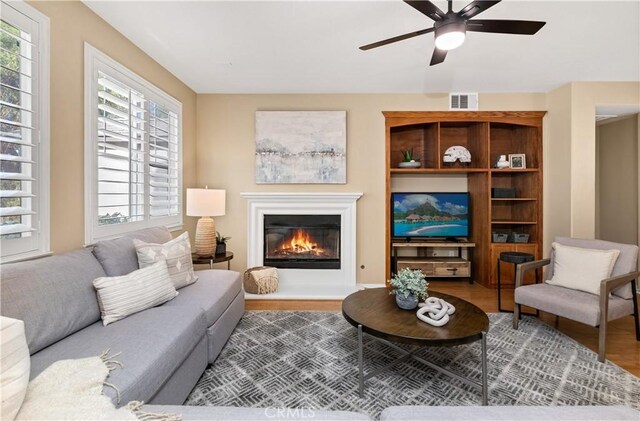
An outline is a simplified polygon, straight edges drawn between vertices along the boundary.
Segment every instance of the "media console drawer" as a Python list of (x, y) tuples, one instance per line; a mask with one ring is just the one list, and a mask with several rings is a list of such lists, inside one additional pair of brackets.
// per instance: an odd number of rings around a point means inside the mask
[(414, 270), (421, 270), (428, 277), (469, 277), (471, 272), (471, 262), (461, 259), (442, 260), (442, 259), (405, 259), (397, 261), (397, 270), (408, 268)]
[(434, 266), (434, 262), (433, 262), (403, 260), (402, 261), (398, 261), (397, 266), (398, 271), (402, 269), (408, 268), (412, 270), (420, 270), (427, 276), (434, 276), (435, 270)]
[(434, 263), (434, 276), (470, 276), (470, 262), (466, 261), (467, 262), (444, 262)]

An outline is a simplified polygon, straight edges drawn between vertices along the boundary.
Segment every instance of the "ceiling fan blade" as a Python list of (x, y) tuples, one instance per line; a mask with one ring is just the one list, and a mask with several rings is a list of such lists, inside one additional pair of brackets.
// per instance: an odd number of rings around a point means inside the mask
[(429, 28), (409, 33), (373, 43), (363, 46), (358, 48), (364, 51), (382, 46), (414, 37), (417, 36), (432, 32), (436, 29), (433, 28)]
[(491, 1), (483, 0), (477, 0), (471, 2), (457, 13), (458, 16), (465, 19), (470, 19), (475, 16), (493, 6), (502, 0)]
[(547, 22), (535, 21), (509, 20), (469, 20), (466, 25), (466, 30), (474, 32), (499, 33), (509, 34), (532, 35), (539, 31)]
[(447, 54), (447, 50), (441, 50), (437, 48), (435, 48), (431, 59), (430, 66), (432, 66), (441, 63), (445, 60)]
[(430, 18), (435, 21), (439, 21), (445, 18), (446, 14), (436, 6), (430, 1), (426, 0), (404, 0), (406, 3)]

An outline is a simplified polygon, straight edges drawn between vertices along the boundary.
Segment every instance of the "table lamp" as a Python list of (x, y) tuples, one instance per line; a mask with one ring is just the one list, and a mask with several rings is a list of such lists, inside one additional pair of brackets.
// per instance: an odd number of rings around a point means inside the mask
[(213, 216), (218, 216), (225, 215), (226, 190), (210, 189), (206, 186), (204, 189), (198, 188), (187, 188), (186, 211), (187, 216), (197, 216), (201, 217), (197, 223), (195, 238), (195, 253), (199, 256), (214, 256), (216, 247), (216, 231)]

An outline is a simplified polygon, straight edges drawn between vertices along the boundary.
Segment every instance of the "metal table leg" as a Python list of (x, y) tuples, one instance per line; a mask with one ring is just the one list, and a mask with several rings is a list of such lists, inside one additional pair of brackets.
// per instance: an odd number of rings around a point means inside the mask
[(488, 405), (488, 384), (487, 361), (487, 349), (486, 336), (486, 332), (482, 332), (482, 338), (481, 342), (482, 352), (482, 403), (483, 407)]
[(358, 352), (359, 374), (358, 373), (359, 381), (359, 394), (361, 398), (364, 396), (364, 379), (363, 356), (363, 336), (362, 325), (358, 325)]
[[(534, 269), (535, 279), (535, 284), (537, 284), (539, 283), (538, 270), (540, 268), (536, 268)], [(540, 310), (538, 309), (536, 309), (535, 313), (536, 317), (538, 317), (539, 319), (540, 314)]]
[(497, 295), (498, 301), (498, 312), (502, 312), (504, 311), (501, 306), (501, 276), (500, 259), (497, 259), (497, 291), (498, 297)]

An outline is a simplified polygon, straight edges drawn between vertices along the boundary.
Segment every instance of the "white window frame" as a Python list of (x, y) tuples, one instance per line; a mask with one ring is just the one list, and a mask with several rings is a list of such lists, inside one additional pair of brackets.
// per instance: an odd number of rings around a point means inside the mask
[[(119, 63), (89, 44), (85, 42), (84, 47), (84, 78), (85, 140), (84, 145), (85, 155), (84, 159), (85, 179), (85, 245), (93, 244), (99, 240), (115, 238), (140, 229), (158, 226), (164, 226), (171, 230), (182, 230), (184, 217), (183, 206), (183, 186), (182, 103), (162, 90)], [(145, 216), (143, 221), (131, 222), (109, 225), (98, 225), (98, 173), (97, 169), (98, 151), (98, 119), (98, 72), (102, 72), (115, 79), (121, 81), (144, 95), (146, 99), (177, 113), (179, 122), (178, 133), (178, 183), (179, 215), (160, 218), (149, 218), (149, 174), (145, 174)], [(148, 145), (148, 130), (145, 136)]]
[(33, 185), (36, 196), (33, 205), (35, 212), (33, 226), (36, 230), (31, 237), (0, 240), (0, 263), (4, 263), (35, 258), (53, 254), (50, 250), (50, 84), (50, 21), (48, 17), (22, 0), (8, 2), (2, 1), (0, 15), (7, 20), (6, 14), (18, 13), (36, 23), (38, 27), (37, 43), (38, 49), (33, 53), (38, 55), (37, 66), (37, 77), (34, 81), (33, 97), (38, 98), (34, 101), (33, 140), (36, 145), (35, 154), (34, 176), (36, 180)]

